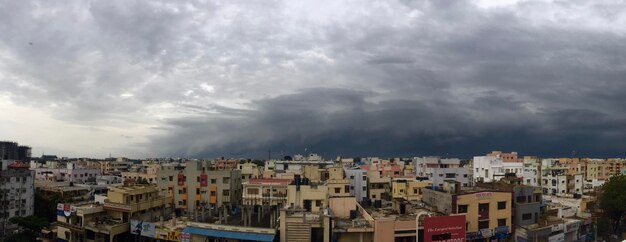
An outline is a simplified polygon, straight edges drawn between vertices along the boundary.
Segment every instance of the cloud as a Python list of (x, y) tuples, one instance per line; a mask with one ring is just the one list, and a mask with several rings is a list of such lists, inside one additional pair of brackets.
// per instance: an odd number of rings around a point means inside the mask
[[(559, 1), (401, 1), (266, 1), (254, 3), (246, 1), (72, 1), (61, 4), (48, 1), (0, 2), (0, 96), (9, 99), (13, 110), (36, 110), (57, 121), (51, 129), (67, 133), (73, 125), (98, 129), (102, 132), (79, 131), (97, 144), (107, 144), (107, 132), (116, 137), (133, 136), (106, 149), (135, 156), (172, 155), (196, 156), (247, 155), (264, 157), (267, 150), (299, 152), (305, 147), (328, 156), (344, 155), (482, 154), (492, 149), (513, 150), (540, 155), (569, 154), (574, 148), (581, 154), (605, 156), (622, 154), (625, 114), (621, 90), (626, 89), (624, 58), (626, 54), (626, 14), (618, 10), (626, 7), (620, 2)], [(0, 133), (9, 133), (7, 129), (27, 130), (40, 124), (30, 122), (0, 128)], [(34, 143), (32, 136), (11, 132), (12, 138), (25, 143)], [(70, 142), (54, 142), (47, 145), (63, 151), (72, 150)], [(86, 151), (74, 151), (73, 155), (91, 155)], [(54, 139), (53, 133), (39, 139)], [(132, 128), (132, 136), (123, 132)]]

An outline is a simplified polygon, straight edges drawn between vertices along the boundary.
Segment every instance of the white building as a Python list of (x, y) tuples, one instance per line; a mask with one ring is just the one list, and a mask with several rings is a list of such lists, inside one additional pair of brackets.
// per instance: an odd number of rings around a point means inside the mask
[(432, 186), (443, 187), (444, 180), (453, 180), (460, 183), (463, 187), (471, 186), (471, 174), (468, 168), (462, 166), (459, 158), (449, 158), (443, 159), (439, 157), (415, 157), (413, 160), (414, 169), (416, 177), (422, 177), (427, 178), (434, 185)]
[(350, 186), (350, 195), (355, 197), (359, 203), (364, 200), (363, 199), (367, 198), (367, 171), (358, 167), (347, 167), (343, 169), (349, 182)]
[(0, 232), (5, 230), (3, 228), (12, 228), (16, 226), (9, 223), (10, 218), (19, 216), (22, 217), (34, 215), (34, 176), (32, 171), (28, 170), (16, 170), (6, 169), (5, 161), (3, 161), (3, 169), (0, 173), (0, 213), (4, 213), (5, 216), (0, 216)]
[(474, 177), (475, 181), (480, 182), (488, 182), (497, 181), (508, 173), (515, 173), (517, 177), (522, 177), (524, 168), (523, 162), (504, 162), (500, 157), (494, 156), (475, 156), (473, 159), (473, 169)]
[(31, 169), (35, 171), (35, 179), (41, 181), (55, 181), (74, 182), (81, 183), (86, 182), (89, 178), (95, 180), (100, 173), (100, 169), (94, 169), (77, 167), (77, 165), (71, 162), (64, 166), (56, 164), (48, 167), (44, 166), (32, 169)]
[(582, 194), (584, 186), (584, 179), (583, 174), (566, 175), (569, 168), (567, 165), (560, 164), (558, 159), (542, 159), (541, 174), (541, 185), (545, 195), (573, 196), (573, 194)]
[(523, 184), (533, 186), (541, 186), (541, 179), (540, 169), (541, 165), (540, 160), (536, 157), (532, 157), (528, 156), (523, 158), (523, 167), (524, 165), (522, 176), (523, 180)]

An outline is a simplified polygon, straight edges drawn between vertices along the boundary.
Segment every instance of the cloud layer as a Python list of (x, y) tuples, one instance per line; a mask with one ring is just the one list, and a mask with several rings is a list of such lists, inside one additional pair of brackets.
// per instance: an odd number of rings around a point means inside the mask
[(268, 149), (275, 154), (301, 152), (305, 149), (327, 155), (362, 155), (401, 156), (435, 154), (467, 157), (494, 149), (516, 150), (526, 154), (551, 156), (568, 155), (574, 150), (583, 156), (624, 156), (626, 105), (622, 90), (626, 90), (626, 23), (625, 4), (619, 1), (513, 1), (508, 3), (484, 1), (249, 1), (137, 1), (79, 1), (59, 3), (47, 1), (0, 1), (0, 106), (8, 110), (22, 110), (32, 117), (27, 123), (0, 116), (0, 132), (22, 143), (29, 143), (41, 152), (45, 149), (72, 155), (181, 156), (193, 157), (234, 156), (266, 157)]

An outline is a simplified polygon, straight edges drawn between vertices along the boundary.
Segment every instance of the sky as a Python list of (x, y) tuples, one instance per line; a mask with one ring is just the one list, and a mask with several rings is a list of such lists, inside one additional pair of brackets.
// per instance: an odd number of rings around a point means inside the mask
[(126, 0), (22, 1), (0, 0), (0, 140), (10, 140), (33, 147), (33, 155), (50, 154), (73, 157), (171, 157), (210, 158), (219, 156), (265, 158), (271, 155), (318, 153), (328, 158), (358, 156), (404, 157), (430, 155), (469, 157), (494, 150), (517, 151), (522, 155), (561, 156), (626, 157), (626, 10), (626, 2), (573, 0), (555, 1), (388, 0), (242, 1), (184, 1)]

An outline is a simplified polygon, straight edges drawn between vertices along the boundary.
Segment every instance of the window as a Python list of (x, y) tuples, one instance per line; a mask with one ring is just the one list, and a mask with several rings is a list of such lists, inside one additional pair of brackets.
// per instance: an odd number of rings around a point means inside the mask
[(504, 201), (499, 201), (497, 207), (498, 205), (498, 210), (501, 210), (506, 209), (506, 202)]
[(498, 219), (497, 222), (498, 222), (498, 226), (506, 226), (506, 220), (508, 219)]
[(354, 180), (354, 175), (351, 175), (350, 178), (352, 180)]
[(210, 194), (210, 196), (216, 196), (216, 191), (211, 191)]
[(216, 179), (211, 179), (211, 184), (216, 184)]
[(363, 181), (367, 180), (367, 176), (363, 176), (362, 179)]
[(257, 188), (248, 188), (247, 191), (248, 194), (252, 194), (255, 195), (259, 194), (259, 189)]
[(336, 193), (340, 193), (340, 188), (334, 188), (334, 192)]
[(463, 177), (467, 178), (469, 176), (466, 174), (464, 174)]
[(315, 203), (317, 207), (320, 207), (321, 205), (321, 200), (316, 200)]
[(419, 189), (418, 188), (414, 188), (413, 191), (414, 194), (417, 194)]
[(229, 190), (223, 190), (223, 196), (230, 196)]
[(198, 188), (196, 188), (196, 195), (199, 195), (200, 193), (200, 189)]
[(488, 220), (486, 221), (479, 221), (478, 225), (479, 229), (485, 229), (489, 228), (489, 222)]
[(344, 189), (346, 193), (349, 193), (351, 188), (351, 186), (347, 185), (345, 185)]
[(173, 181), (173, 176), (169, 176), (169, 181)]
[(197, 182), (200, 182), (200, 176), (197, 176)]
[(456, 212), (461, 213), (467, 213), (468, 209), (468, 205), (458, 205), (458, 211)]
[(362, 188), (363, 191), (366, 191), (367, 189), (364, 185)]
[(489, 210), (489, 203), (480, 203), (479, 206), (479, 212), (488, 212)]
[(528, 220), (532, 219), (532, 214), (530, 213), (525, 213), (527, 214), (522, 214), (522, 220)]

